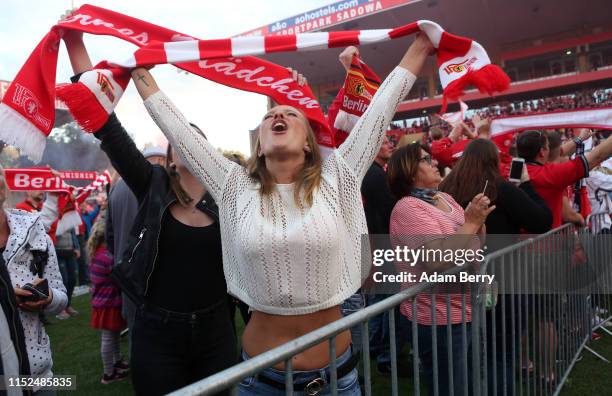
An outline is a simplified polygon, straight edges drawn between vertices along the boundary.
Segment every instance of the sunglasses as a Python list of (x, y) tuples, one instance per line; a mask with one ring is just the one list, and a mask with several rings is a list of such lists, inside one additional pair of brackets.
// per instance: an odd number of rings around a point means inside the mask
[(419, 161), (426, 161), (430, 166), (432, 163), (432, 159), (431, 155), (427, 155), (419, 159)]

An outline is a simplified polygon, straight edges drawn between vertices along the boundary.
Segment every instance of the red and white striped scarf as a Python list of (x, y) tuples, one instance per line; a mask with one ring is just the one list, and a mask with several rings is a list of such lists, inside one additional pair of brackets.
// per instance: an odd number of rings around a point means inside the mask
[(121, 14), (85, 4), (68, 19), (54, 26), (38, 45), (11, 84), (0, 107), (0, 138), (23, 149), (26, 154), (36, 160), (40, 160), (46, 138), (52, 127), (54, 118), (55, 78), (60, 35), (63, 29), (71, 29), (99, 35), (110, 35), (126, 40), (140, 47), (128, 60), (100, 63), (96, 69), (84, 74), (78, 84), (64, 86), (57, 94), (66, 102), (76, 119), (89, 131), (101, 127), (115, 107), (129, 80), (128, 69), (140, 66), (169, 63), (205, 78), (239, 89), (264, 94), (280, 104), (291, 105), (303, 111), (310, 121), (321, 145), (334, 147), (333, 137), (318, 103), (308, 86), (301, 87), (293, 81), (285, 68), (251, 56), (279, 52), (301, 51), (376, 43), (420, 32), (427, 34), (437, 50), (437, 61), (445, 99), (458, 99), (466, 86), (473, 84), (483, 92), (492, 93), (505, 90), (509, 85), (509, 79), (501, 69), (491, 63), (483, 47), (473, 40), (449, 34), (434, 22), (422, 20), (398, 28), (354, 31), (343, 31), (231, 38), (214, 40), (201, 40)]
[[(78, 211), (78, 206), (94, 191), (100, 191), (111, 182), (110, 173), (106, 170), (101, 173), (77, 171), (60, 171), (60, 176), (56, 176), (47, 168), (5, 168), (4, 171), (7, 188), (12, 191), (42, 191), (58, 193), (57, 197), (49, 198), (45, 204), (54, 206), (51, 210), (59, 215), (53, 222), (48, 232), (55, 241), (55, 235), (61, 234), (65, 231), (80, 225), (82, 221)], [(64, 180), (93, 180), (86, 187), (77, 187), (69, 184)]]
[(328, 112), (328, 121), (333, 133), (336, 147), (342, 144), (359, 119), (367, 109), (373, 97), (380, 86), (381, 80), (373, 70), (367, 66), (365, 62), (356, 55), (353, 57), (343, 85), (331, 105)]
[[(59, 177), (48, 168), (5, 168), (4, 171), (7, 188), (12, 191), (31, 191), (64, 192), (70, 193), (77, 197), (85, 194), (89, 195), (93, 191), (100, 190), (110, 183), (111, 179), (110, 173), (106, 170), (99, 174), (92, 171), (58, 171)], [(67, 183), (66, 180), (93, 180), (90, 184), (84, 187), (73, 186)]]

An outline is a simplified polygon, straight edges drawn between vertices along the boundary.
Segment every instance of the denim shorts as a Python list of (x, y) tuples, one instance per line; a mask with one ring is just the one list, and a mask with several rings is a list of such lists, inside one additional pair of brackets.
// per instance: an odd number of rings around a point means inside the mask
[[(285, 396), (285, 391), (261, 382), (258, 379), (258, 375), (244, 378), (238, 385), (238, 396)], [(315, 394), (319, 396), (326, 396), (331, 395), (331, 390), (329, 384), (329, 365), (323, 368), (309, 371), (293, 371), (293, 380), (294, 384), (298, 384), (309, 383), (315, 379), (320, 378), (324, 380), (325, 384), (319, 393)], [(338, 388), (338, 395), (345, 396), (361, 396), (357, 367), (350, 372), (337, 380)], [(285, 383), (285, 372), (272, 368), (268, 368), (258, 373), (281, 384)], [(337, 368), (345, 362), (351, 357), (353, 350), (352, 345), (347, 351), (337, 358)], [(294, 396), (305, 396), (309, 394), (305, 391), (294, 391)], [(248, 355), (243, 351), (242, 356), (243, 362), (249, 359)]]

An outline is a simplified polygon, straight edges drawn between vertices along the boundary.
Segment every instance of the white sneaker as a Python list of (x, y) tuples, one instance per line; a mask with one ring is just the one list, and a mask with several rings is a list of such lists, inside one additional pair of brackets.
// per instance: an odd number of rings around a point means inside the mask
[(80, 313), (71, 306), (68, 306), (65, 310), (65, 312), (69, 314), (71, 316), (75, 316), (79, 314)]
[(66, 310), (62, 310), (59, 314), (56, 315), (56, 318), (60, 320), (65, 320), (70, 318), (71, 316)]

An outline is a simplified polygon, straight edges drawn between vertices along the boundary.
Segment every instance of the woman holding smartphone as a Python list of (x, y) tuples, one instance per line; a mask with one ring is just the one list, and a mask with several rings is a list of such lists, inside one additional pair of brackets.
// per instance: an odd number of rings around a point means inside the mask
[[(505, 234), (504, 237), (488, 238), (487, 244), (490, 252), (495, 251), (519, 241), (521, 231), (537, 234), (546, 232), (551, 228), (552, 214), (545, 201), (538, 195), (529, 179), (527, 168), (522, 161), (522, 171), (515, 168), (521, 165), (521, 161), (512, 161), (516, 171), (510, 173), (512, 178), (520, 178), (518, 186), (502, 178), (499, 169), (499, 154), (497, 146), (491, 141), (486, 139), (476, 139), (468, 144), (461, 158), (450, 173), (441, 183), (440, 189), (450, 195), (464, 208), (468, 205), (470, 195), (481, 191), (480, 183), (470, 183), (465, 181), (487, 182), (487, 194), (496, 208), (487, 218), (485, 223), (487, 234)], [(493, 384), (496, 377), (497, 394), (512, 394), (514, 389), (512, 359), (515, 352), (511, 347), (514, 332), (512, 324), (513, 316), (523, 315), (523, 323), (527, 323), (524, 308), (519, 310), (519, 303), (525, 304), (525, 298), (517, 300), (515, 296), (501, 294), (500, 298), (505, 300), (505, 317), (502, 317), (502, 310), (497, 307), (497, 320), (493, 323), (491, 311), (487, 311), (488, 350), (493, 351), (493, 342), (497, 344), (496, 354), (488, 353), (488, 376), (490, 393), (494, 388)], [(493, 374), (494, 360), (495, 358), (497, 371)], [(491, 331), (494, 325), (496, 330), (494, 338)], [(520, 344), (518, 337), (514, 345)], [(515, 312), (510, 308), (515, 306)]]
[[(514, 183), (504, 180), (499, 169), (499, 150), (493, 142), (487, 139), (476, 139), (468, 144), (460, 159), (449, 174), (440, 184), (440, 190), (452, 196), (464, 209), (475, 194), (482, 193), (483, 185), (487, 184), (485, 193), (497, 208), (488, 216), (485, 224), (487, 234), (515, 234), (517, 239), (522, 229), (531, 233), (544, 233), (550, 229), (552, 220), (551, 213), (544, 200), (538, 195), (529, 179), (526, 165), (513, 176), (519, 179), (518, 186)], [(513, 161), (513, 168), (520, 166), (520, 162)], [(489, 246), (490, 250), (496, 250), (500, 247)]]
[[(18, 308), (18, 314), (22, 325), (27, 356), (18, 355), (19, 373), (45, 378), (53, 376), (52, 368), (53, 364), (50, 339), (40, 319), (39, 313), (43, 312), (48, 315), (54, 315), (66, 308), (68, 299), (59, 269), (57, 258), (53, 243), (47, 234), (39, 215), (16, 209), (3, 209), (8, 193), (3, 171), (0, 167), (0, 265), (9, 271), (11, 285), (2, 285), (6, 289), (10, 288), (14, 291)], [(54, 391), (34, 389), (34, 394), (55, 395)], [(29, 373), (23, 370), (29, 360)]]

